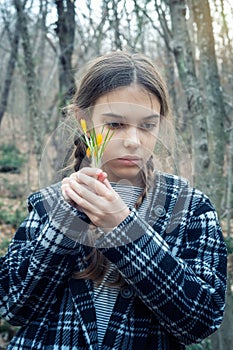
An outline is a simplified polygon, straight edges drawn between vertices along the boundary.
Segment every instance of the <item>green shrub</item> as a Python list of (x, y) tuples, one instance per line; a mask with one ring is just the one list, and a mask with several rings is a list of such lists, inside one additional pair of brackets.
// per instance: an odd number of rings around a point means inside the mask
[(233, 252), (233, 238), (231, 237), (227, 237), (226, 239), (225, 237), (225, 241), (227, 248), (228, 254), (232, 254)]
[(7, 191), (8, 192), (7, 197), (11, 199), (24, 198), (25, 196), (26, 189), (27, 187), (25, 183), (9, 183), (9, 180), (5, 178), (4, 180), (3, 178), (3, 185), (4, 187)]
[[(6, 343), (6, 347), (7, 345), (7, 344), (13, 337), (19, 328), (20, 327), (16, 327), (12, 326), (4, 320), (2, 319), (0, 319), (0, 337), (1, 335), (4, 339)], [(4, 347), (5, 349), (5, 346)]]
[(27, 213), (26, 206), (25, 202), (21, 203), (20, 209), (18, 208), (13, 211), (10, 209), (5, 209), (1, 203), (0, 204), (0, 223), (3, 224), (7, 224), (11, 225), (15, 228), (17, 228), (22, 222), (25, 218)]
[(0, 256), (4, 255), (7, 250), (8, 246), (10, 242), (9, 240), (4, 238), (0, 243)]
[(202, 342), (198, 344), (194, 344), (186, 347), (186, 350), (211, 350), (211, 345), (210, 338), (208, 338), (202, 341)]
[(0, 172), (3, 172), (20, 173), (22, 167), (25, 162), (25, 158), (14, 144), (3, 144), (1, 145), (0, 146)]

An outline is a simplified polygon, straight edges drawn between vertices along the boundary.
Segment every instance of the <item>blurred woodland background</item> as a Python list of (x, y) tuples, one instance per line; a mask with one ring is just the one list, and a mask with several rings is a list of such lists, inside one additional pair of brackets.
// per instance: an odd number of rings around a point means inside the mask
[[(209, 195), (218, 211), (228, 248), (228, 282), (227, 303), (224, 321), (220, 330), (200, 344), (188, 347), (188, 350), (208, 349), (213, 350), (232, 350), (233, 338), (233, 272), (232, 268), (233, 254), (232, 216), (233, 210), (233, 77), (233, 0), (66, 0), (0, 0), (0, 210), (0, 255), (4, 254), (17, 227), (27, 214), (26, 207), (26, 196), (39, 188), (39, 173), (44, 171), (41, 165), (41, 157), (45, 145), (51, 134), (65, 120), (61, 108), (67, 105), (75, 89), (76, 73), (90, 59), (111, 50), (124, 49), (142, 52), (151, 57), (163, 73), (169, 87), (176, 127), (185, 143), (192, 160), (192, 173), (194, 185)], [(4, 349), (16, 330), (4, 321), (0, 319), (0, 349)], [(52, 142), (53, 150), (47, 155), (51, 164), (58, 158), (61, 146), (55, 137)]]

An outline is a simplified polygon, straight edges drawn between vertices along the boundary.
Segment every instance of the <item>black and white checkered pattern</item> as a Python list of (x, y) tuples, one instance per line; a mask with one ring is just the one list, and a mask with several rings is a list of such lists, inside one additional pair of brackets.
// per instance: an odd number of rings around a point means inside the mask
[[(145, 218), (140, 217), (140, 212), (133, 209), (129, 217), (110, 233), (98, 239), (95, 244), (125, 278), (128, 284), (118, 295), (101, 348), (101, 350), (176, 350), (184, 349), (185, 345), (200, 341), (218, 328), (223, 317), (226, 281), (226, 249), (214, 208), (204, 194), (188, 186), (185, 180), (171, 175), (157, 174), (154, 188), (149, 196)], [(22, 326), (7, 350), (85, 350), (99, 350), (96, 318), (93, 297), (93, 283), (89, 280), (76, 280), (71, 277), (73, 272), (82, 270), (87, 266), (84, 257), (88, 255), (92, 248), (79, 243), (88, 226), (88, 218), (65, 202), (61, 195), (59, 183), (29, 197), (29, 215), (17, 231), (7, 253), (0, 261), (0, 315), (12, 324)]]

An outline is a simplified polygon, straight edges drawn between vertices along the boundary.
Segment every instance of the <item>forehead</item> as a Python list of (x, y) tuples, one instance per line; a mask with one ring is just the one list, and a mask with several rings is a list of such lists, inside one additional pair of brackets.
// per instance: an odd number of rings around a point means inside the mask
[(131, 86), (119, 88), (106, 94), (105, 94), (98, 99), (97, 100), (93, 109), (93, 117), (100, 117), (106, 114), (115, 114), (122, 117), (127, 118), (141, 118), (149, 116), (153, 114), (160, 114), (160, 103), (157, 97), (153, 95), (141, 87), (137, 85), (131, 85)]

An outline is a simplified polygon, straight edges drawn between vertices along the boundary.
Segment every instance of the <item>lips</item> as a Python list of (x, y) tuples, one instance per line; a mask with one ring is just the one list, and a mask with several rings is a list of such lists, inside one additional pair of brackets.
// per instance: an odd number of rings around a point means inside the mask
[(137, 156), (128, 155), (126, 156), (122, 156), (124, 157), (117, 158), (117, 161), (126, 165), (133, 166), (133, 165), (137, 165), (137, 166), (141, 164), (142, 162), (142, 158), (141, 158)]
[(142, 159), (136, 156), (124, 156), (122, 157), (121, 157), (118, 159), (130, 160), (128, 161), (132, 160), (139, 161)]

